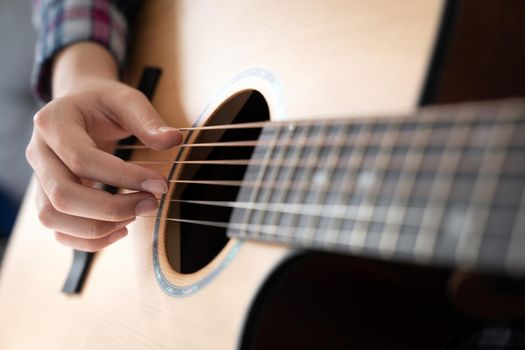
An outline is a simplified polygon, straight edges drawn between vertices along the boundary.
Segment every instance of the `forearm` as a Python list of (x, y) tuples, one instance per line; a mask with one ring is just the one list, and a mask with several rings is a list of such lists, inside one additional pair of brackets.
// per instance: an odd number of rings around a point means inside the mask
[[(38, 36), (34, 66), (32, 76), (33, 93), (39, 102), (43, 103), (48, 102), (51, 98), (63, 95), (62, 86), (65, 92), (70, 91), (71, 84), (69, 79), (77, 81), (77, 77), (87, 77), (82, 73), (107, 62), (99, 62), (90, 54), (77, 54), (77, 43), (86, 42), (96, 43), (107, 49), (118, 63), (119, 68), (123, 66), (125, 59), (129, 28), (140, 1), (134, 0), (34, 0), (34, 23), (38, 32)], [(53, 69), (59, 55), (67, 56), (72, 55), (74, 59), (64, 75), (68, 74), (71, 70), (75, 73), (62, 79), (62, 67)], [(95, 77), (101, 72), (97, 67), (91, 76)], [(112, 71), (112, 78), (118, 77), (116, 69)], [(55, 80), (54, 73), (59, 73)], [(108, 56), (106, 52), (100, 56)], [(84, 70), (82, 65), (88, 65)], [(101, 73), (106, 74), (105, 70)]]
[(118, 80), (118, 65), (113, 55), (105, 48), (97, 43), (89, 42), (80, 42), (68, 46), (56, 55), (53, 62), (52, 79), (52, 92), (53, 98), (61, 97), (75, 92), (79, 92), (91, 86), (94, 81), (102, 79), (107, 80)]

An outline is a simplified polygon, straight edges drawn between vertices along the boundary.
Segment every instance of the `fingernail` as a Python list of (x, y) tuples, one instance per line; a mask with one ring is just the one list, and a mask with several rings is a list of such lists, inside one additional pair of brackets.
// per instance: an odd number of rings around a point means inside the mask
[(157, 208), (158, 206), (158, 202), (154, 199), (146, 199), (141, 201), (137, 204), (136, 209), (135, 211), (137, 215), (143, 215), (145, 214), (154, 212)]
[(135, 221), (136, 218), (135, 217), (128, 220), (123, 221), (115, 223), (115, 228), (122, 228)]
[(109, 235), (107, 239), (110, 244), (115, 242), (120, 239), (126, 236), (127, 235), (127, 231), (125, 228), (114, 232)]
[(165, 182), (161, 180), (155, 179), (149, 179), (147, 180), (146, 180), (141, 183), (141, 187), (144, 191), (156, 193), (166, 193), (168, 188)]
[(172, 127), (166, 126), (162, 126), (164, 127), (159, 127), (158, 130), (160, 132), (177, 131), (177, 129)]
[(175, 145), (181, 143), (183, 139), (183, 137), (182, 133), (178, 131), (178, 129), (172, 127), (166, 126), (162, 126), (164, 127), (159, 127), (157, 130), (158, 133), (162, 133), (172, 131), (176, 131), (176, 132), (173, 137), (174, 139), (173, 141)]

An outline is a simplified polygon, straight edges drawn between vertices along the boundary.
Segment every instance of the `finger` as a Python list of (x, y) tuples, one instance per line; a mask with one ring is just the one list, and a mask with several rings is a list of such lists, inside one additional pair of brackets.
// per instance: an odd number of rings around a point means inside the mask
[[(116, 157), (98, 149), (93, 141), (86, 131), (86, 126), (81, 122), (82, 118), (79, 111), (65, 100), (62, 104), (53, 104), (40, 114), (37, 125), (40, 131), (39, 135), (44, 139), (46, 143), (60, 159), (76, 176), (123, 188), (158, 193), (167, 193), (167, 181), (161, 174), (156, 171), (125, 162)], [(50, 118), (49, 113), (56, 114), (54, 118)]]
[[(89, 137), (79, 125), (75, 124), (68, 127), (68, 133), (62, 133), (56, 137), (49, 140), (49, 146), (58, 156), (63, 163), (78, 177), (92, 180), (122, 188), (155, 193), (166, 193), (168, 188), (166, 179), (159, 173), (150, 169), (126, 162), (119, 158), (92, 146)], [(63, 147), (63, 145), (68, 145), (68, 147)]]
[(159, 205), (157, 199), (149, 193), (139, 192), (124, 194), (113, 194), (85, 186), (79, 183), (78, 178), (73, 175), (53, 152), (37, 137), (32, 143), (31, 150), (28, 154), (28, 158), (32, 164), (41, 185), (47, 197), (57, 211), (65, 214), (104, 221), (121, 221), (155, 211)]
[(119, 125), (129, 132), (135, 135), (146, 145), (156, 150), (167, 149), (177, 145), (181, 143), (183, 138), (182, 134), (174, 128), (168, 126), (166, 122), (160, 117), (144, 94), (135, 89), (128, 89), (116, 96), (103, 96), (103, 103), (106, 109), (110, 111), (112, 116)]
[(62, 244), (77, 250), (89, 252), (94, 252), (98, 251), (119, 240), (127, 235), (127, 228), (123, 228), (119, 230), (114, 232), (109, 235), (102, 238), (96, 239), (83, 239), (75, 237), (59, 232), (55, 232), (55, 239)]
[(118, 222), (111, 222), (95, 220), (79, 217), (69, 215), (58, 212), (47, 198), (39, 184), (36, 193), (38, 216), (41, 223), (47, 228), (72, 236), (85, 239), (97, 239), (102, 238), (114, 232), (123, 228), (135, 220), (135, 218)]
[(85, 149), (75, 156), (63, 156), (69, 161), (65, 163), (71, 171), (80, 178), (84, 178), (115, 186), (121, 188), (154, 193), (167, 193), (168, 187), (167, 180), (160, 174), (154, 170), (145, 168), (138, 165), (126, 162), (121, 159), (110, 154), (95, 148)]

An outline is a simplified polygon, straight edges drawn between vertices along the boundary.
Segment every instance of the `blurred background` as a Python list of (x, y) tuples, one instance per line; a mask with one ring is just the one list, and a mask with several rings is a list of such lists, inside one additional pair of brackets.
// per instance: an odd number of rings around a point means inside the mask
[(8, 237), (15, 219), (17, 210), (22, 200), (26, 187), (31, 175), (31, 170), (25, 159), (24, 153), (31, 134), (32, 126), (32, 117), (37, 109), (30, 91), (30, 77), (34, 51), (34, 45), (36, 36), (31, 23), (31, 10), (32, 2), (28, 0), (0, 0), (0, 264)]

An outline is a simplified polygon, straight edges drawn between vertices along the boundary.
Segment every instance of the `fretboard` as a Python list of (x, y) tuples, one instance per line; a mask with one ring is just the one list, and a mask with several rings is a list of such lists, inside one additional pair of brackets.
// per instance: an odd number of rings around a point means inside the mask
[(264, 127), (244, 178), (227, 233), (233, 237), (288, 244), (300, 248), (331, 251), (376, 258), (482, 269), (500, 272), (525, 273), (525, 103), (516, 99), (497, 102), (427, 108), (409, 116), (386, 118), (344, 119), (309, 122), (270, 123)]

